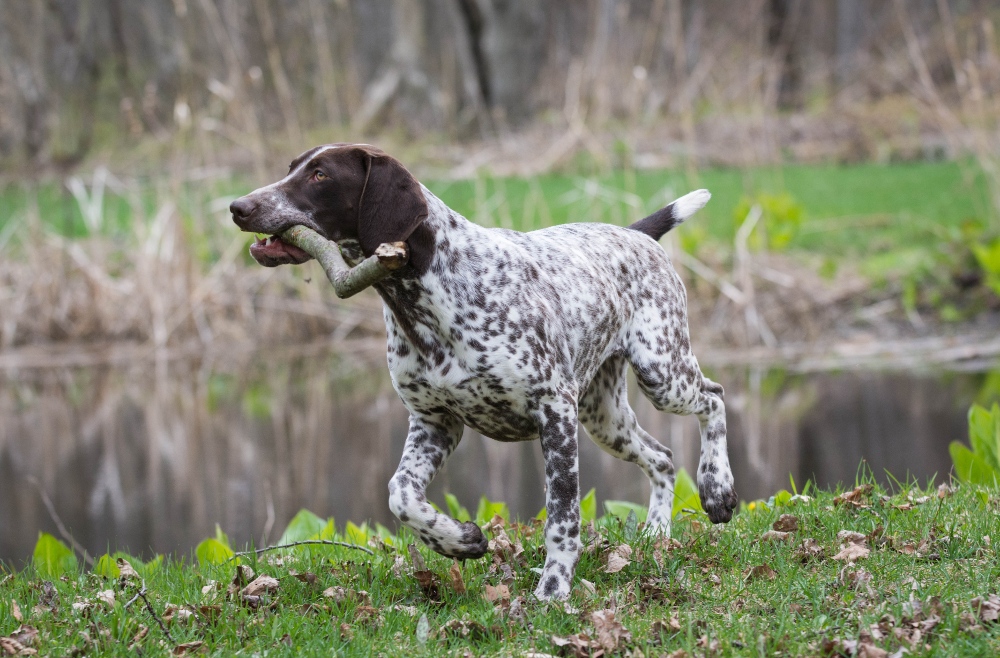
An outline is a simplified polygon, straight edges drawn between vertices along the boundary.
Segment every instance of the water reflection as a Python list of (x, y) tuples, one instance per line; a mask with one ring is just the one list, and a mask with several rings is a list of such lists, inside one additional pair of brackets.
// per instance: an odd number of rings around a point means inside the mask
[[(304, 507), (342, 522), (368, 519), (393, 526), (385, 488), (401, 453), (407, 426), (406, 413), (390, 385), (382, 359), (326, 355), (292, 359), (243, 358), (189, 360), (116, 367), (8, 371), (0, 375), (0, 559), (19, 563), (29, 555), (39, 530), (56, 531), (31, 478), (37, 478), (72, 533), (93, 555), (120, 548), (142, 555), (187, 551), (219, 523), (235, 543), (274, 540), (297, 509)], [(853, 481), (862, 458), (882, 480), (886, 470), (902, 480), (908, 473), (922, 479), (949, 470), (948, 441), (965, 437), (965, 412), (981, 383), (981, 374), (948, 375), (853, 373), (790, 376), (760, 369), (715, 372), (711, 375), (726, 386), (731, 456), (741, 498), (764, 497), (787, 485), (790, 472), (800, 484), (810, 477), (822, 485)], [(520, 516), (534, 515), (543, 504), (543, 466), (538, 445), (496, 443), (470, 431), (431, 489), (431, 498), (443, 504), (443, 491), (452, 491), (470, 508), (482, 494), (504, 501)], [(597, 488), (599, 500), (612, 498), (646, 502), (648, 487), (638, 468), (609, 457), (584, 437), (581, 441), (581, 486)], [(698, 421), (658, 413), (637, 393), (632, 396), (641, 425), (674, 450), (676, 463), (693, 471), (698, 458)]]

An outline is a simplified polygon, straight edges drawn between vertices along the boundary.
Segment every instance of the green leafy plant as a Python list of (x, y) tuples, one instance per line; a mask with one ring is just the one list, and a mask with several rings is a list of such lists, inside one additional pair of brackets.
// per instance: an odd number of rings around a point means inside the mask
[(505, 502), (500, 502), (490, 501), (484, 494), (480, 499), (475, 518), (476, 523), (481, 526), (488, 523), (496, 514), (506, 521), (510, 521), (510, 512)]
[[(281, 545), (314, 539), (330, 539), (335, 532), (334, 518), (325, 520), (306, 509), (301, 509), (292, 519), (276, 544)], [(327, 534), (331, 536), (323, 536)]]
[(234, 556), (234, 552), (230, 546), (228, 536), (222, 531), (220, 526), (216, 523), (216, 536), (213, 538), (208, 538), (199, 543), (195, 551), (196, 556), (200, 565), (223, 564)]
[(78, 568), (78, 562), (71, 549), (51, 534), (40, 532), (33, 552), (32, 563), (38, 573), (45, 577), (56, 578), (64, 574), (76, 572)]
[(163, 563), (163, 555), (157, 555), (152, 559), (145, 563), (141, 560), (123, 552), (117, 552), (113, 554), (104, 554), (97, 558), (93, 566), (93, 572), (96, 574), (106, 578), (118, 578), (120, 575), (120, 570), (117, 564), (117, 558), (123, 558), (131, 565), (142, 575), (149, 575), (155, 572), (161, 568)]
[(992, 290), (995, 295), (1000, 296), (1000, 237), (987, 244), (974, 244), (970, 245), (976, 260), (983, 273), (983, 281), (986, 286)]
[[(674, 498), (672, 510), (672, 516), (676, 518), (681, 515), (693, 513), (700, 516), (705, 514), (700, 502), (700, 497), (697, 486), (690, 474), (682, 468), (676, 473), (674, 488)], [(648, 507), (627, 501), (613, 500), (605, 500), (604, 507), (606, 514), (623, 520), (627, 519), (630, 512), (634, 512), (639, 522), (644, 522), (648, 514)]]
[(743, 223), (754, 206), (759, 206), (762, 213), (757, 229), (750, 236), (749, 243), (752, 248), (758, 249), (765, 247), (777, 251), (786, 249), (797, 235), (805, 216), (804, 207), (788, 191), (777, 194), (760, 193), (754, 197), (744, 196), (734, 209), (733, 216), (737, 227)]
[(957, 441), (952, 442), (949, 447), (956, 474), (960, 480), (970, 483), (991, 486), (1000, 486), (1000, 404), (994, 403), (990, 410), (974, 404), (968, 413), (969, 439), (971, 448)]

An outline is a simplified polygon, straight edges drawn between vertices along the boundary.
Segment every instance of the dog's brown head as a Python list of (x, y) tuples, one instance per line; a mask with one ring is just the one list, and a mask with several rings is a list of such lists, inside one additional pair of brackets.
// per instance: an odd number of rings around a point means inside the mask
[(419, 184), (399, 162), (376, 147), (360, 144), (333, 144), (314, 148), (302, 154), (291, 163), (288, 174), (282, 180), (254, 191), (234, 201), (230, 207), (234, 222), (244, 231), (273, 236), (254, 242), (249, 251), (258, 263), (267, 266), (303, 263), (311, 258), (305, 252), (274, 237), (294, 225), (305, 225), (333, 241), (357, 240), (366, 256), (371, 255), (382, 242), (406, 241), (427, 216), (428, 208)]

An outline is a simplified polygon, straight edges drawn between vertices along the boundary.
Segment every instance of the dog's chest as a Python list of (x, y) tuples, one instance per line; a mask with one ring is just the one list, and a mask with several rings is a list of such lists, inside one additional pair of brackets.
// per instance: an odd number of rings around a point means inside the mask
[[(409, 410), (424, 414), (445, 412), (460, 418), (463, 423), (492, 438), (509, 441), (529, 440), (537, 437), (536, 423), (533, 418), (529, 390), (540, 383), (538, 367), (524, 368), (530, 357), (527, 347), (508, 332), (464, 332), (450, 323), (436, 323), (431, 316), (424, 317), (425, 322), (404, 326), (388, 311), (386, 321), (388, 332), (388, 364), (395, 388)], [(540, 368), (544, 372), (551, 374), (551, 368)]]

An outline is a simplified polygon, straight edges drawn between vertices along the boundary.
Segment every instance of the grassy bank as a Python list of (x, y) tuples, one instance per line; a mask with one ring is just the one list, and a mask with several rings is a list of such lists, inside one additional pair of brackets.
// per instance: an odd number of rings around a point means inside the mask
[[(750, 169), (706, 169), (691, 175), (672, 170), (621, 170), (602, 175), (545, 174), (533, 179), (484, 177), (457, 181), (425, 181), (429, 188), (460, 213), (482, 224), (528, 230), (574, 221), (629, 223), (696, 187), (710, 188), (714, 198), (693, 223), (678, 231), (701, 231), (708, 238), (730, 243), (744, 216), (737, 212), (746, 201), (757, 201), (761, 195), (787, 194), (801, 215), (802, 225), (787, 246), (796, 249), (823, 251), (832, 255), (867, 255), (890, 244), (900, 248), (926, 244), (936, 234), (970, 220), (988, 223), (994, 216), (983, 174), (974, 164), (966, 162), (929, 162), (900, 164), (796, 165)], [(164, 201), (172, 201), (195, 228), (208, 226), (206, 217), (226, 210), (226, 201), (267, 182), (210, 177), (190, 182), (142, 178), (127, 184), (105, 182), (101, 211), (89, 218), (71, 192), (54, 183), (28, 189), (13, 183), (0, 190), (0, 233), (12, 223), (24, 225), (26, 216), (36, 211), (44, 227), (67, 237), (81, 237), (97, 232), (118, 236), (132, 232), (134, 223), (152, 216)], [(93, 181), (85, 178), (81, 182), (91, 194)]]
[[(429, 187), (455, 209), (481, 224), (528, 230), (570, 221), (632, 222), (695, 187), (708, 187), (715, 195), (705, 211), (667, 238), (682, 249), (676, 259), (692, 284), (692, 315), (699, 324), (713, 323), (701, 336), (719, 343), (751, 343), (808, 342), (822, 338), (823, 328), (854, 323), (863, 330), (896, 337), (911, 327), (921, 332), (938, 321), (963, 322), (1000, 311), (1000, 230), (981, 171), (967, 161), (904, 164), (839, 166), (800, 165), (749, 169), (711, 169), (688, 175), (676, 171), (627, 169), (595, 176), (548, 174), (529, 179), (481, 177), (462, 181), (429, 181)], [(208, 345), (224, 334), (227, 342), (266, 343), (323, 340), (345, 326), (341, 313), (352, 305), (336, 300), (326, 286), (307, 284), (320, 273), (314, 266), (263, 271), (247, 255), (249, 237), (236, 231), (227, 211), (230, 200), (254, 187), (253, 182), (196, 171), (164, 177), (121, 180), (99, 172), (67, 184), (10, 185), (0, 190), (0, 294), (12, 319), (0, 326), (0, 345), (74, 344), (124, 340), (154, 345)], [(747, 300), (755, 304), (764, 324), (747, 321)]]
[[(367, 537), (371, 555), (343, 546), (304, 547), (240, 559), (253, 573), (237, 571), (237, 562), (220, 562), (203, 547), (199, 558), (168, 558), (146, 566), (132, 560), (138, 576), (115, 578), (107, 559), (83, 573), (73, 569), (61, 577), (40, 573), (37, 566), (0, 576), (0, 633), (44, 654), (130, 655), (138, 647), (148, 656), (203, 651), (220, 654), (315, 655), (524, 655), (529, 654), (604, 655), (902, 655), (995, 655), (1000, 650), (997, 539), (1000, 535), (997, 491), (970, 486), (921, 488), (900, 484), (891, 492), (864, 482), (849, 492), (812, 491), (808, 497), (784, 493), (746, 506), (729, 525), (712, 527), (698, 514), (681, 514), (670, 541), (651, 539), (633, 519), (605, 515), (583, 534), (587, 548), (577, 570), (576, 586), (568, 605), (540, 604), (530, 597), (545, 555), (538, 522), (516, 524), (495, 520), (489, 531), (492, 554), (482, 560), (455, 564), (420, 547), (414, 552), (409, 533), (392, 536), (350, 526), (334, 538), (354, 542)], [(144, 582), (149, 606), (136, 596)]]

